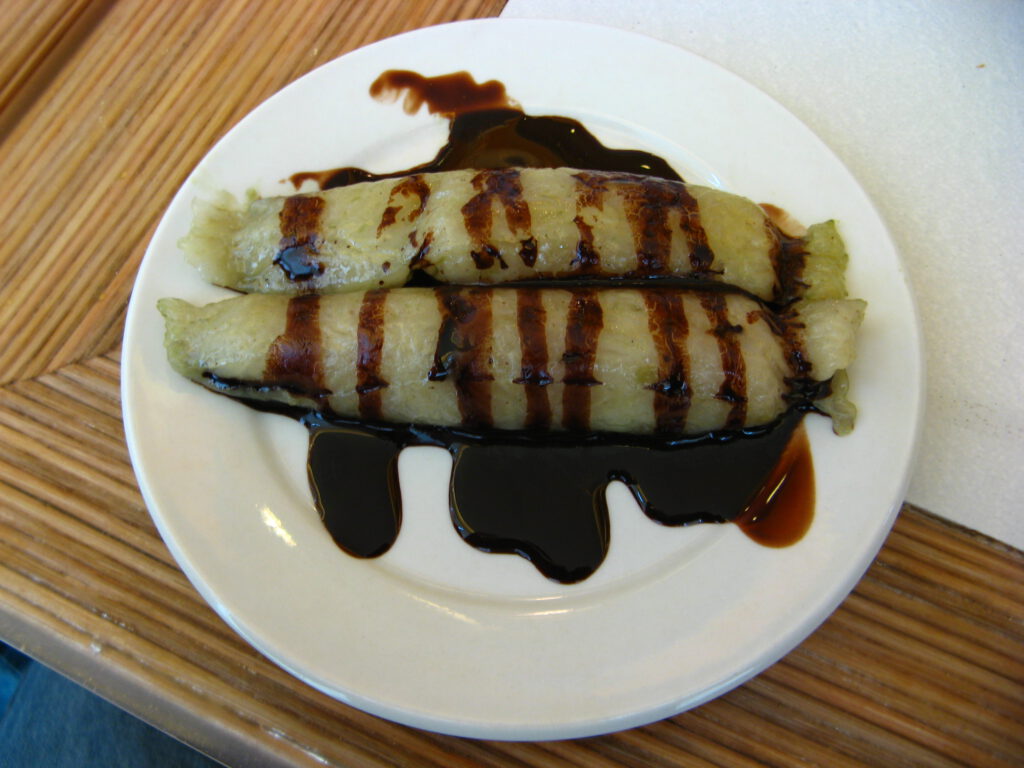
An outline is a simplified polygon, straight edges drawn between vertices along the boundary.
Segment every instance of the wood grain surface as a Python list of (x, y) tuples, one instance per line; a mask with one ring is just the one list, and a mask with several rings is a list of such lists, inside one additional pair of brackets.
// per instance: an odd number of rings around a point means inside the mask
[(457, 19), (498, 15), (501, 0), (348, 1), (158, 0), (0, 0), (0, 274), (0, 637), (229, 765), (388, 766), (744, 766), (749, 765), (1010, 766), (1024, 763), (1024, 555), (907, 506), (875, 563), (843, 606), (798, 649), (749, 683), (695, 710), (650, 726), (597, 738), (551, 743), (500, 743), (443, 737), (388, 723), (345, 706), (300, 683), (256, 653), (203, 602), (173, 561), (145, 510), (125, 448), (119, 401), (119, 345), (131, 282), (152, 232), (179, 185), (214, 142), (263, 99), (312, 68), (366, 43), (406, 30)]

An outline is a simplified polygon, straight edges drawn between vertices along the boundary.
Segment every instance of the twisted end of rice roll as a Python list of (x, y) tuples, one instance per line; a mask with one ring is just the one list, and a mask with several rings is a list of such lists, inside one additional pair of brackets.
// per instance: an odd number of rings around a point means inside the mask
[(811, 364), (810, 376), (817, 381), (824, 381), (833, 377), (837, 371), (846, 369), (855, 359), (855, 339), (866, 309), (866, 302), (858, 299), (827, 299), (823, 300), (801, 300), (793, 308), (804, 327), (803, 342), (807, 361)]
[(806, 254), (801, 281), (806, 287), (802, 297), (810, 300), (819, 299), (840, 299), (846, 297), (845, 273), (848, 261), (848, 256), (845, 246), (834, 221), (830, 220), (809, 227), (803, 239), (803, 248)]
[(236, 234), (244, 227), (244, 207), (229, 192), (221, 191), (210, 199), (196, 199), (193, 203), (193, 224), (188, 234), (179, 240), (178, 244), (184, 253), (187, 263), (196, 268), (205, 279), (213, 284), (230, 287), (244, 279), (246, 269), (232, 257)]
[(201, 381), (207, 373), (214, 372), (221, 378), (254, 381), (264, 376), (264, 359), (252, 351), (262, 346), (261, 354), (265, 354), (266, 344), (284, 330), (285, 318), (278, 298), (267, 295), (246, 296), (247, 312), (238, 312), (238, 305), (228, 300), (197, 306), (181, 299), (165, 298), (158, 300), (157, 307), (165, 320), (165, 346), (169, 362), (175, 371), (186, 378)]
[(853, 363), (855, 356), (855, 337), (863, 319), (867, 304), (862, 300), (840, 299), (817, 300), (804, 300), (797, 303), (795, 308), (804, 327), (804, 346), (807, 358), (811, 365), (811, 377), (819, 381), (830, 381), (830, 395), (815, 402), (815, 408), (831, 418), (833, 430), (837, 435), (845, 435), (853, 430), (858, 409), (849, 398), (849, 381), (846, 369)]
[(358, 290), (402, 285), (409, 277), (409, 263), (418, 251), (407, 226), (384, 226), (384, 222), (407, 225), (419, 215), (417, 189), (396, 191), (396, 186), (362, 182), (340, 190), (262, 198), (251, 192), (243, 204), (223, 190), (210, 200), (196, 199), (193, 204), (194, 218), (190, 232), (178, 242), (187, 260), (208, 282), (247, 293), (305, 293), (313, 291)]
[(832, 378), (830, 384), (831, 393), (826, 397), (815, 402), (816, 409), (831, 418), (834, 433), (840, 436), (848, 434), (853, 430), (857, 414), (857, 409), (855, 405), (849, 398), (849, 378), (845, 370), (839, 370)]

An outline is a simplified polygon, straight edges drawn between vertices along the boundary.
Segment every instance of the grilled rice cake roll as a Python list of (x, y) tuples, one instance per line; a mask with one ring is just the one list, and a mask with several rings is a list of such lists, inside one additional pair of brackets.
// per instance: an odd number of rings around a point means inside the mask
[[(174, 370), (198, 383), (233, 396), (303, 407), (363, 420), (488, 429), (561, 430), (680, 435), (769, 424), (810, 390), (850, 364), (865, 303), (855, 300), (803, 301), (779, 315), (743, 293), (667, 288), (442, 287), (292, 296), (250, 294), (199, 307), (175, 298), (158, 302), (166, 321), (165, 345)], [(841, 395), (834, 427), (841, 432), (851, 427), (853, 414)]]
[(244, 292), (278, 293), (329, 292), (402, 286), (418, 268), (444, 284), (487, 284), (538, 278), (691, 276), (732, 284), (766, 300), (783, 303), (795, 298), (843, 298), (847, 254), (833, 221), (813, 225), (803, 238), (786, 238), (755, 202), (720, 190), (631, 174), (558, 169), (466, 170), (421, 174), (284, 197), (253, 199), (241, 207), (226, 193), (216, 200), (196, 203), (194, 226), (181, 243), (187, 258), (209, 281)]

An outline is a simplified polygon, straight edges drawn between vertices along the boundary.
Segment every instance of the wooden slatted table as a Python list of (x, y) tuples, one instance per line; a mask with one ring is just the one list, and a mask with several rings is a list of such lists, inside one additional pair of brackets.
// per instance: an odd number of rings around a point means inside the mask
[(876, 562), (844, 605), (798, 649), (743, 687), (691, 712), (647, 727), (596, 738), (543, 744), (472, 741), (419, 732), (362, 714), (301, 684), (252, 650), (209, 609), (176, 566), (147, 515), (127, 455), (119, 411), (119, 345), (131, 283), (153, 229), (186, 174), (225, 131), (265, 98), (303, 73), (351, 49), (402, 31), (456, 19), (498, 15), (502, 0), (297, 0), (290, 2), (181, 0), (2, 0), (0, 21), (0, 330), (0, 637), (229, 765), (435, 766), (906, 765), (1024, 765), (1024, 555), (907, 506)]

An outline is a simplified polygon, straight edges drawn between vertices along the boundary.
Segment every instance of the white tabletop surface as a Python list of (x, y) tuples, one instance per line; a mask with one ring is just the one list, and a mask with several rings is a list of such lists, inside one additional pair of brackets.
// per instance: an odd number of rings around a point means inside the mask
[[(1024, 340), (1024, 28), (1024, 3), (1019, 0), (862, 0), (857, 2), (774, 0), (509, 0), (501, 16), (575, 20), (619, 27), (676, 44), (739, 75), (782, 104), (820, 136), (856, 176), (882, 214), (912, 278), (924, 335), (927, 372), (925, 421), (907, 500), (932, 512), (1024, 549)], [(581, 62), (580, 77), (586, 77), (586, 62)]]

